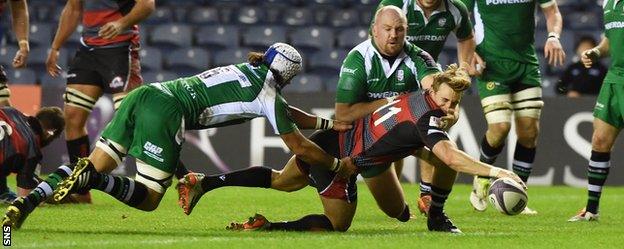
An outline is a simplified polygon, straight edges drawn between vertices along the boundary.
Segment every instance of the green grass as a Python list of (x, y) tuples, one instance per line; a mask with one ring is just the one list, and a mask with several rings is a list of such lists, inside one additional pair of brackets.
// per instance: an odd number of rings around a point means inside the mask
[[(293, 194), (261, 189), (227, 188), (214, 191), (204, 196), (191, 216), (185, 216), (176, 203), (177, 193), (171, 188), (156, 211), (144, 212), (132, 209), (99, 192), (94, 191), (94, 205), (48, 205), (37, 209), (24, 224), (22, 229), (13, 231), (12, 243), (15, 248), (245, 248), (418, 248), (500, 248), (621, 248), (623, 221), (621, 210), (624, 194), (624, 188), (608, 187), (603, 194), (600, 223), (570, 223), (565, 221), (584, 205), (586, 193), (584, 189), (565, 187), (531, 187), (529, 191), (529, 206), (540, 212), (537, 216), (506, 216), (496, 212), (491, 206), (484, 214), (473, 211), (468, 202), (469, 185), (457, 185), (447, 203), (447, 212), (465, 234), (457, 235), (428, 232), (425, 218), (421, 216), (406, 223), (401, 223), (384, 215), (377, 207), (365, 185), (360, 185), (358, 210), (350, 230), (345, 233), (252, 232), (228, 232), (223, 228), (232, 221), (240, 221), (256, 212), (264, 214), (271, 220), (297, 219), (305, 214), (323, 212), (316, 193), (311, 187)], [(418, 191), (417, 185), (403, 185), (412, 210), (417, 210), (414, 204)]]

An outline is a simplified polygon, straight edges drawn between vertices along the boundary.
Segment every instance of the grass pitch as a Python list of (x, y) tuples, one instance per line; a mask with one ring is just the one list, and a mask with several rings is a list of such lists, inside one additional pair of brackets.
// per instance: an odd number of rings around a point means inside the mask
[[(232, 221), (241, 221), (257, 212), (263, 214), (271, 220), (297, 219), (306, 214), (323, 212), (315, 190), (309, 187), (295, 193), (283, 193), (271, 190), (243, 188), (222, 188), (206, 194), (190, 216), (185, 216), (176, 203), (177, 194), (173, 188), (169, 189), (159, 208), (152, 212), (144, 212), (133, 209), (98, 191), (93, 191), (94, 205), (49, 205), (39, 208), (29, 216), (22, 229), (12, 231), (12, 247), (18, 248), (261, 248), (494, 248), (622, 248), (623, 239), (621, 234), (624, 223), (621, 206), (624, 198), (624, 188), (607, 187), (603, 194), (600, 221), (596, 223), (571, 223), (565, 221), (577, 212), (585, 203), (586, 189), (563, 187), (529, 187), (529, 205), (540, 213), (536, 216), (504, 216), (491, 207), (484, 214), (473, 211), (468, 201), (469, 185), (456, 185), (447, 203), (447, 212), (456, 224), (466, 234), (456, 235), (428, 232), (425, 217), (419, 216), (404, 224), (385, 216), (377, 207), (365, 185), (359, 185), (359, 198), (358, 209), (350, 230), (344, 233), (256, 232), (234, 232), (223, 229)], [(418, 185), (405, 184), (404, 188), (412, 210), (416, 210), (415, 199), (418, 193)]]

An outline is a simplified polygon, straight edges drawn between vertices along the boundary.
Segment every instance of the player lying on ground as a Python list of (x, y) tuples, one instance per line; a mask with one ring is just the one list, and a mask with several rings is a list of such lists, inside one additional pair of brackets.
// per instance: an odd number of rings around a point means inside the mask
[[(521, 183), (521, 179), (512, 172), (491, 166), (477, 161), (456, 148), (455, 144), (448, 140), (446, 132), (440, 128), (442, 118), (449, 113), (453, 113), (461, 98), (462, 92), (470, 86), (470, 80), (465, 72), (452, 65), (444, 72), (435, 75), (432, 90), (415, 92), (401, 95), (387, 104), (387, 100), (378, 100), (380, 107), (373, 113), (355, 122), (353, 129), (343, 132), (320, 132), (312, 136), (312, 140), (328, 152), (335, 156), (350, 156), (359, 171), (369, 168), (383, 167), (385, 171), (377, 176), (365, 180), (380, 208), (389, 216), (402, 221), (409, 221), (410, 214), (409, 209), (404, 200), (402, 190), (392, 167), (387, 167), (391, 162), (409, 155), (420, 149), (418, 156), (435, 165), (432, 190), (432, 203), (428, 217), (428, 228), (432, 231), (460, 232), (443, 211), (444, 204), (455, 180), (457, 172), (494, 177), (511, 177)], [(311, 184), (317, 188), (324, 208), (324, 214), (312, 214), (295, 221), (281, 222), (269, 222), (259, 215), (244, 224), (232, 224), (231, 229), (256, 229), (308, 231), (312, 230), (345, 231), (349, 228), (355, 212), (357, 203), (356, 174), (345, 178), (322, 167), (314, 167), (297, 156), (290, 159), (282, 171), (276, 171), (269, 175), (255, 173), (255, 167), (222, 175), (208, 176), (197, 173), (188, 174), (181, 181), (179, 189), (180, 197), (179, 201), (186, 214), (190, 213), (200, 198), (205, 192), (224, 186), (243, 186), (271, 188), (284, 191), (294, 191)], [(427, 149), (421, 150), (425, 146), (432, 149), (433, 155)]]
[[(295, 122), (303, 128), (317, 128), (327, 129), (332, 127), (332, 121), (315, 117), (288, 107), (279, 90), (288, 84), (293, 77), (301, 71), (302, 58), (294, 48), (286, 44), (276, 43), (264, 53), (250, 53), (249, 62), (212, 69), (195, 76), (143, 86), (131, 92), (126, 98), (112, 121), (108, 124), (94, 150), (88, 158), (81, 158), (73, 169), (62, 165), (47, 188), (15, 201), (7, 210), (2, 224), (18, 228), (40, 200), (37, 195), (49, 196), (53, 193), (56, 201), (69, 193), (89, 189), (96, 189), (107, 193), (126, 204), (141, 210), (150, 211), (157, 207), (171, 181), (172, 175), (179, 163), (179, 157), (185, 129), (195, 130), (241, 123), (257, 117), (265, 117), (290, 149), (305, 162), (348, 176), (354, 172), (341, 172), (352, 168), (343, 166), (352, 162), (349, 158), (341, 160), (330, 156), (300, 133)], [(118, 166), (127, 153), (136, 158), (137, 172), (135, 179), (107, 174)], [(333, 128), (348, 129), (350, 125), (335, 123)], [(258, 169), (258, 173), (272, 174), (270, 168)], [(56, 185), (60, 178), (65, 179)]]
[(41, 148), (46, 146), (61, 134), (65, 125), (63, 114), (60, 108), (56, 107), (45, 107), (38, 111), (34, 117), (28, 116), (14, 108), (10, 107), (2, 107), (0, 110), (0, 202), (7, 203), (12, 203), (18, 196), (8, 188), (6, 180), (7, 176), (12, 173), (16, 173), (17, 185), (17, 191), (20, 196), (26, 196), (38, 183), (38, 178), (34, 173), (37, 166), (42, 158)]

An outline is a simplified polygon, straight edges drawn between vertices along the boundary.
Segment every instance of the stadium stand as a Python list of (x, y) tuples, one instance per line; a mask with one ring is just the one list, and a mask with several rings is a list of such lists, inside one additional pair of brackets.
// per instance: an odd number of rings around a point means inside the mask
[[(315, 59), (328, 51), (338, 51), (341, 56), (367, 38), (370, 21), (378, 0), (160, 0), (156, 11), (141, 26), (141, 43), (144, 50), (141, 54), (143, 69), (145, 73), (182, 67), (186, 70), (204, 68), (228, 64), (238, 63), (245, 60), (246, 54), (249, 50), (262, 51), (269, 45), (277, 41), (289, 42), (301, 49), (304, 55), (304, 73), (320, 77), (326, 86), (317, 89), (333, 91), (326, 79), (338, 75), (339, 63), (337, 68), (335, 62), (342, 62), (343, 57), (320, 62)], [(590, 34), (599, 39), (602, 31), (602, 9), (597, 2), (590, 0), (557, 0), (564, 18), (564, 29), (561, 40), (567, 55), (573, 55), (574, 38), (582, 34)], [(40, 71), (45, 59), (35, 58), (44, 53), (38, 47), (48, 48), (55, 31), (58, 19), (65, 3), (63, 0), (31, 0), (29, 4), (31, 19), (31, 32), (30, 36), (32, 52), (28, 63), (42, 81), (45, 71)], [(2, 38), (0, 50), (0, 64), (10, 65), (15, 49), (12, 33)], [(439, 57), (439, 63), (443, 66), (456, 60), (456, 38), (451, 35)], [(202, 58), (200, 62), (194, 59), (188, 62), (176, 61), (185, 57), (171, 52), (179, 48), (202, 49), (211, 57)], [(538, 10), (536, 36), (536, 49), (542, 54), (547, 32), (543, 15)], [(64, 47), (72, 55), (80, 41), (80, 35), (78, 31), (69, 38)], [(541, 65), (544, 78), (554, 77), (562, 69)], [(3, 17), (1, 27), (9, 27), (9, 18)], [(178, 75), (168, 72), (160, 75)], [(66, 69), (67, 62), (60, 65)]]

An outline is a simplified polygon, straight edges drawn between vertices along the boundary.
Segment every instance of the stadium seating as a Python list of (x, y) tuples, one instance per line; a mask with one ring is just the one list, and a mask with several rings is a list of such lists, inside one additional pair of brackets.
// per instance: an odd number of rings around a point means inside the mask
[(239, 29), (237, 26), (231, 25), (211, 25), (207, 26), (204, 26), (198, 29), (195, 33), (195, 40), (196, 44), (203, 47), (207, 49), (216, 50), (220, 50), (226, 48), (236, 48), (240, 42)]
[(156, 48), (150, 47), (142, 47), (139, 53), (140, 58), (141, 62), (141, 67), (143, 72), (148, 71), (157, 71), (162, 69), (163, 61), (162, 54), (160, 50)]
[(337, 39), (338, 47), (346, 49), (351, 49), (367, 39), (368, 37), (368, 27), (361, 26), (363, 27), (359, 27), (343, 29), (339, 34)]
[(243, 34), (243, 45), (257, 49), (263, 51), (269, 46), (276, 42), (286, 42), (286, 31), (283, 27), (279, 26), (255, 26), (247, 29)]
[(219, 20), (219, 15), (217, 9), (212, 7), (201, 7), (197, 8), (193, 8), (188, 14), (188, 22), (198, 25), (213, 24), (217, 23), (221, 20)]
[(157, 46), (163, 49), (167, 49), (167, 50), (178, 47), (190, 47), (192, 44), (191, 30), (191, 26), (184, 24), (177, 24), (165, 24), (159, 25), (155, 27), (151, 31), (149, 36), (149, 40), (152, 46)]
[(330, 28), (314, 27), (307, 27), (296, 30), (290, 34), (290, 40), (291, 44), (298, 49), (302, 50), (306, 50), (315, 51), (326, 48), (332, 48), (334, 45), (334, 37), (333, 32)]
[(0, 65), (7, 67), (11, 65), (16, 52), (17, 52), (17, 47), (8, 45), (0, 47)]
[(36, 74), (34, 70), (28, 69), (19, 69), (8, 68), (6, 71), (9, 84), (36, 84), (37, 80)]
[(165, 58), (167, 69), (171, 71), (177, 72), (179, 74), (184, 76), (196, 74), (205, 70), (209, 68), (209, 60), (210, 62), (209, 53), (205, 50), (198, 47), (191, 47), (187, 48), (180, 48), (173, 51), (167, 54)]
[(154, 83), (166, 81), (175, 79), (179, 77), (177, 73), (169, 71), (159, 71), (157, 72), (147, 72), (142, 74), (143, 79), (145, 83)]
[(49, 87), (47, 86), (56, 87), (64, 87), (66, 83), (66, 79), (62, 77), (53, 77), (48, 74), (44, 72), (42, 72), (38, 81), (39, 81), (43, 88), (44, 87)]
[(239, 48), (234, 48), (232, 49), (226, 49), (215, 53), (213, 61), (213, 65), (214, 67), (240, 63), (241, 63), (247, 60), (246, 59), (247, 52), (251, 51), (249, 49)]
[[(179, 69), (186, 73), (214, 66), (238, 63), (244, 61), (248, 51), (262, 51), (275, 42), (290, 42), (304, 54), (304, 73), (320, 77), (324, 84), (329, 84), (325, 79), (335, 77), (346, 52), (368, 38), (368, 30), (372, 16), (379, 1), (373, 0), (162, 0), (157, 2), (158, 9), (141, 24), (141, 43), (144, 49), (141, 53), (143, 72), (148, 73), (165, 69), (173, 71)], [(558, 0), (564, 19), (564, 30), (560, 40), (569, 59), (574, 56), (576, 39), (583, 34), (589, 34), (599, 39), (602, 32), (602, 8), (593, 0)], [(66, 0), (30, 0), (29, 4), (31, 20), (31, 53), (28, 64), (42, 78), (45, 58), (40, 58), (51, 43), (62, 10)], [(17, 45), (11, 31), (8, 17), (1, 25), (8, 31), (6, 45), (0, 46), (0, 64), (10, 66)], [(76, 47), (80, 44), (80, 25), (66, 42), (59, 63), (62, 68), (67, 69), (67, 59), (73, 57)], [(441, 65), (456, 62), (456, 38), (450, 34), (438, 61)], [(536, 12), (536, 49), (541, 53), (547, 36), (546, 23), (540, 10)], [(206, 50), (207, 57), (197, 60), (176, 61), (186, 56), (184, 52), (172, 53), (183, 48)], [(544, 77), (554, 77), (562, 69), (540, 64)], [(334, 51), (339, 57), (331, 57), (329, 51)], [(324, 89), (334, 91), (335, 85)]]
[(320, 77), (316, 75), (308, 74), (301, 74), (292, 79), (290, 84), (283, 89), (283, 92), (297, 93), (318, 92), (323, 90), (323, 85)]

